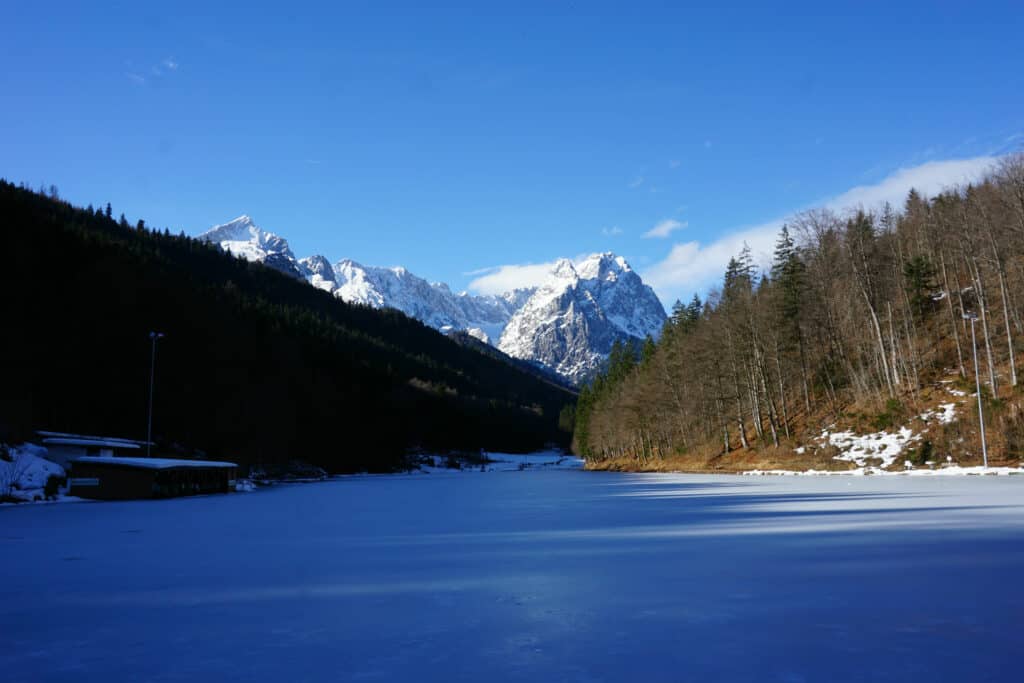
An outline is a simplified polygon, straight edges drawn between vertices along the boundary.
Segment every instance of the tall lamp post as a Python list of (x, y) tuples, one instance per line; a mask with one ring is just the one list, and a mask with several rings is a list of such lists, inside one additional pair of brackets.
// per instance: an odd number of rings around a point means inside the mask
[(988, 465), (986, 440), (983, 416), (983, 406), (980, 381), (980, 376), (977, 355), (977, 348), (975, 332), (975, 324), (977, 317), (974, 313), (964, 314), (964, 318), (970, 320), (972, 335), (972, 346), (973, 358), (976, 380), (976, 389), (978, 401), (979, 419), (979, 423), (981, 435), (981, 443), (983, 455), (983, 466), (987, 469)]
[(163, 333), (152, 331), (148, 334), (151, 341), (151, 368), (149, 394), (147, 428), (146, 453), (147, 457), (150, 457), (151, 447), (153, 400), (155, 372), (155, 363), (156, 347), (157, 341), (165, 336)]

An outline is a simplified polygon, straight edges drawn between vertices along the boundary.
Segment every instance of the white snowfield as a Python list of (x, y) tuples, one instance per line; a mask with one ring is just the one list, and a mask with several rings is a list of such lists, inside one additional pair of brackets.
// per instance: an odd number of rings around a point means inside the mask
[(0, 509), (0, 670), (5, 683), (28, 681), (560, 681), (828, 681), (1019, 681), (1024, 619), (1024, 477), (901, 478), (897, 477), (743, 477), (596, 473), (533, 468), (523, 472), (351, 477), (313, 485), (273, 487), (248, 494), (86, 505), (12, 506)]

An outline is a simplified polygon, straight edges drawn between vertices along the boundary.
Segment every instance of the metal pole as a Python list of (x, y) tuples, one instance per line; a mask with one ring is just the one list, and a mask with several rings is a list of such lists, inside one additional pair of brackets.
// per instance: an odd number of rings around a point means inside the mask
[(988, 466), (987, 453), (987, 448), (983, 416), (983, 407), (982, 396), (980, 386), (980, 376), (977, 355), (977, 349), (975, 333), (975, 326), (976, 318), (971, 317), (972, 343), (972, 347), (976, 379), (976, 389), (978, 400), (979, 418), (979, 422), (981, 434), (981, 442), (983, 454), (983, 465), (986, 470)]
[(162, 333), (152, 332), (149, 335), (152, 343), (151, 358), (151, 369), (149, 393), (147, 428), (146, 451), (147, 459), (151, 454), (151, 443), (153, 400), (155, 373), (155, 363), (156, 343), (158, 339), (164, 336)]

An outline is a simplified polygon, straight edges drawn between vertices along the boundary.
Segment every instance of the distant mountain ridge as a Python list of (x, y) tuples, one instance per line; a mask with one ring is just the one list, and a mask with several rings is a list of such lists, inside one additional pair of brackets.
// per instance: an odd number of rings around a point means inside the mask
[(497, 295), (476, 295), (452, 292), (446, 283), (431, 283), (401, 267), (366, 266), (347, 258), (334, 262), (319, 254), (297, 259), (284, 238), (260, 228), (245, 215), (198, 235), (201, 240), (216, 244), (235, 256), (266, 265), (330, 293), (347, 302), (378, 308), (395, 308), (443, 332), (465, 332), (479, 340), (491, 344), (512, 357), (541, 364), (572, 383), (582, 382), (601, 365), (616, 340), (642, 339), (649, 335), (657, 338), (666, 319), (665, 310), (651, 288), (644, 283), (623, 258), (612, 253), (594, 254), (576, 263), (564, 258), (556, 262), (542, 284)]

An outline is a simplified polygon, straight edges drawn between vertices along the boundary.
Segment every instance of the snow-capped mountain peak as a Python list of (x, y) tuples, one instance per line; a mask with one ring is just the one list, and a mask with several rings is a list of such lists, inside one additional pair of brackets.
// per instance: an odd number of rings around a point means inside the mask
[(643, 283), (624, 258), (609, 252), (592, 255), (575, 264), (567, 259), (560, 259), (553, 265), (548, 278), (513, 315), (502, 333), (498, 347), (513, 357), (536, 360), (574, 381), (581, 381), (598, 368), (610, 351), (613, 341), (658, 336), (666, 318), (663, 307), (652, 289)]
[(272, 233), (260, 229), (248, 215), (243, 215), (227, 223), (216, 226), (199, 235), (199, 239), (219, 245), (224, 250), (238, 257), (251, 261), (261, 262), (293, 277), (302, 278), (303, 274), (286, 240)]
[(260, 262), (312, 284), (347, 302), (379, 308), (395, 308), (441, 331), (464, 331), (485, 342), (492, 343), (509, 355), (545, 365), (572, 381), (580, 382), (600, 366), (614, 341), (659, 334), (666, 316), (658, 299), (622, 257), (609, 252), (594, 254), (576, 262), (562, 258), (553, 264), (546, 279), (538, 286), (514, 290), (500, 295), (474, 295), (463, 291), (455, 295), (446, 283), (428, 282), (401, 266), (385, 267), (366, 266), (347, 258), (332, 264), (323, 254), (296, 259), (285, 239), (259, 228), (250, 216), (244, 215), (202, 233), (200, 237), (245, 260)]

